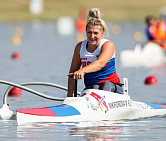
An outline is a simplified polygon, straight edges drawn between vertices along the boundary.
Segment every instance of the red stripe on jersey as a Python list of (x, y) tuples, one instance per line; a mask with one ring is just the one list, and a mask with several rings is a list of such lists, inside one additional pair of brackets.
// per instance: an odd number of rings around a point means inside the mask
[(108, 77), (106, 79), (102, 80), (99, 82), (97, 83), (102, 83), (106, 81), (110, 81), (116, 83), (120, 83), (120, 80), (116, 72), (115, 72)]

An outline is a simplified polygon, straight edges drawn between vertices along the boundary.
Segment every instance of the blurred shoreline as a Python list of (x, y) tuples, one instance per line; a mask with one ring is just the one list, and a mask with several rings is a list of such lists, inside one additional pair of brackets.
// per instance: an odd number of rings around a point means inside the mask
[(148, 0), (141, 0), (137, 1), (129, 0), (117, 0), (119, 1), (111, 0), (103, 0), (105, 1), (97, 0), (82, 0), (84, 1), (76, 0), (41, 0), (43, 3), (43, 9), (41, 13), (42, 14), (31, 14), (29, 10), (29, 8), (30, 2), (34, 1), (32, 0), (0, 0), (0, 22), (24, 22), (37, 20), (44, 21), (56, 21), (59, 17), (64, 16), (69, 16), (76, 20), (79, 18), (79, 13), (80, 9), (84, 9), (84, 10), (87, 16), (87, 14), (89, 9), (95, 7), (96, 7), (100, 8), (103, 14), (104, 14), (103, 19), (109, 21), (137, 21), (144, 20), (147, 15), (153, 15), (157, 17), (161, 16), (159, 11), (161, 7), (166, 6), (165, 0), (152, 0), (154, 1)]

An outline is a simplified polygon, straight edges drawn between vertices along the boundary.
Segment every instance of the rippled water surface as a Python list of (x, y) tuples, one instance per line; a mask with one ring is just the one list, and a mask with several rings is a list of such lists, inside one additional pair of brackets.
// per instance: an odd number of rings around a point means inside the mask
[[(0, 46), (1, 50), (0, 55), (0, 79), (16, 83), (29, 82), (46, 82), (55, 83), (67, 87), (67, 76), (74, 48), (77, 42), (76, 37), (79, 33), (75, 32), (68, 36), (58, 35), (57, 30), (56, 23), (52, 22), (33, 22), (31, 23), (16, 23), (8, 24), (0, 23), (0, 40), (1, 44)], [(10, 108), (14, 113), (14, 116), (9, 120), (0, 120), (0, 139), (7, 140), (35, 140), (33, 141), (42, 140), (85, 140), (89, 141), (94, 140), (157, 140), (164, 141), (166, 137), (166, 116), (159, 116), (148, 118), (133, 120), (110, 122), (112, 121), (94, 122), (70, 123), (63, 124), (51, 123), (47, 124), (41, 123), (28, 126), (17, 126), (15, 114), (17, 109), (32, 107), (50, 106), (53, 105), (60, 104), (61, 102), (47, 100), (27, 92), (23, 91), (22, 97), (8, 97), (8, 101)], [(127, 49), (133, 49), (137, 41), (133, 38), (134, 32), (140, 32), (142, 35), (140, 42), (145, 42), (146, 40), (144, 33), (144, 29), (145, 27), (144, 22), (127, 22), (117, 23), (107, 22), (110, 34), (109, 39), (114, 42), (116, 50), (116, 62), (117, 72), (121, 80), (125, 77), (128, 78), (129, 84), (129, 94), (133, 100), (151, 103), (162, 104), (166, 104), (166, 87), (165, 89), (166, 81), (166, 68), (165, 64), (157, 67), (145, 68), (147, 67), (124, 67), (120, 65), (119, 56), (121, 51)], [(30, 87), (45, 94), (58, 97), (66, 97), (66, 92), (58, 89), (44, 86), (32, 86)], [(15, 29), (19, 27), (25, 32), (20, 36), (21, 42), (18, 46), (12, 43), (12, 39), (15, 35)], [(153, 75), (158, 79), (158, 84), (154, 86), (150, 86), (144, 85), (144, 80), (148, 75)], [(0, 100), (2, 106), (3, 95), (8, 86), (0, 83)], [(18, 60), (13, 60), (10, 55), (15, 51), (19, 52), (22, 57)], [(121, 29), (119, 34), (113, 34), (112, 29), (113, 25), (118, 25)], [(80, 80), (78, 84), (78, 89), (80, 92), (83, 88), (83, 81)]]

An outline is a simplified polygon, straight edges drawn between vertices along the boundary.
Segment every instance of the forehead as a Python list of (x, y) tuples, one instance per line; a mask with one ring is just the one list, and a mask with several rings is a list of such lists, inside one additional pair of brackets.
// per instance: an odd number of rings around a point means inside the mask
[(91, 30), (96, 31), (101, 31), (101, 26), (97, 26), (89, 25), (88, 24), (87, 31), (93, 31)]

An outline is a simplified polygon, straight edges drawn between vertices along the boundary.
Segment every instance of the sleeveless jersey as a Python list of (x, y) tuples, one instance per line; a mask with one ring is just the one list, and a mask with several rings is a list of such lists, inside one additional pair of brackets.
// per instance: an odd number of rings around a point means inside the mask
[(155, 26), (151, 26), (147, 28), (146, 31), (147, 36), (149, 40), (157, 39), (157, 28)]
[[(85, 72), (84, 78), (84, 82), (85, 86), (89, 86), (94, 84), (101, 83), (107, 81), (111, 81), (115, 83), (120, 83), (120, 80), (117, 74), (116, 75), (115, 62), (115, 52), (114, 54), (109, 62), (100, 70), (96, 72), (86, 73)], [(88, 52), (86, 48), (86, 46), (88, 41), (87, 39), (83, 41), (82, 42), (80, 51), (80, 55), (82, 67), (84, 67), (88, 65), (92, 62), (96, 60), (99, 55), (103, 44), (109, 40), (103, 39), (101, 39), (101, 41), (99, 45), (96, 50), (92, 53)]]
[[(158, 27), (154, 26), (151, 26), (146, 29), (146, 33), (149, 40), (152, 40), (157, 39), (165, 41), (166, 39), (166, 23), (161, 21), (158, 21), (157, 26)], [(163, 50), (166, 50), (166, 43), (164, 43), (161, 45)]]

